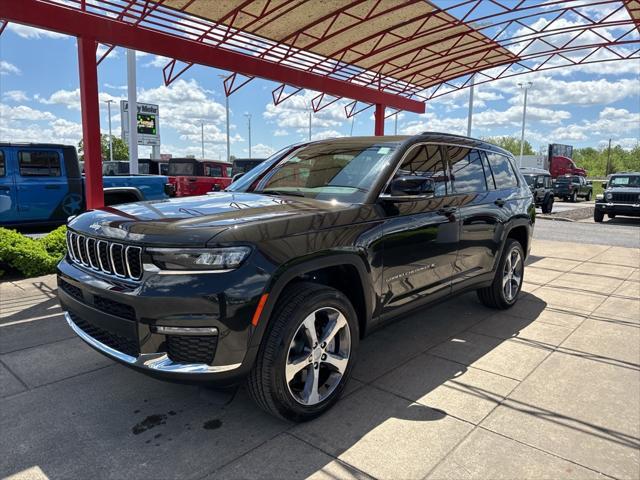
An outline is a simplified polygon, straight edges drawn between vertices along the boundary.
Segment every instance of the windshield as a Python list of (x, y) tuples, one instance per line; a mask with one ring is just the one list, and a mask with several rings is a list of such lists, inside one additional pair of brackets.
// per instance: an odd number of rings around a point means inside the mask
[(529, 186), (533, 186), (535, 185), (536, 177), (538, 176), (534, 175), (524, 175), (524, 177), (526, 181)]
[(619, 175), (621, 176), (615, 176), (610, 179), (609, 186), (612, 187), (631, 187), (640, 188), (640, 175), (623, 175), (625, 176)]
[(572, 183), (572, 178), (570, 177), (559, 177), (558, 179), (557, 177), (556, 183), (561, 184), (568, 183)]
[(301, 196), (322, 200), (334, 200), (351, 203), (362, 203), (380, 173), (388, 164), (399, 143), (395, 142), (382, 143), (373, 138), (321, 142), (308, 144), (284, 155), (281, 161), (268, 159), (227, 189), (233, 191), (259, 192), (269, 194)]

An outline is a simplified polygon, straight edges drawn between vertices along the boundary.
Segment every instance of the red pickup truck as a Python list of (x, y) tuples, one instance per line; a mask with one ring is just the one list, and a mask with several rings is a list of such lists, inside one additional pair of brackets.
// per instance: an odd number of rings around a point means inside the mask
[(179, 197), (190, 196), (203, 195), (209, 192), (225, 189), (232, 182), (232, 165), (226, 162), (210, 160), (189, 158), (172, 158), (169, 162), (168, 170), (169, 182), (174, 187), (174, 195)]

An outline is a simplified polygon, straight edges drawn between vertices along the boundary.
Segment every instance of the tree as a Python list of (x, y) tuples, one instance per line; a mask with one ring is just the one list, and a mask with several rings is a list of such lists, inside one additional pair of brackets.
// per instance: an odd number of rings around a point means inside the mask
[[(520, 156), (520, 140), (514, 137), (510, 136), (498, 136), (496, 137), (491, 137), (483, 138), (486, 142), (492, 143), (510, 152), (515, 156)], [(535, 153), (530, 143), (525, 140), (524, 144), (523, 155), (534, 155)]]
[[(120, 138), (112, 135), (113, 149), (113, 160), (123, 160), (128, 161), (129, 159), (128, 145)], [(101, 144), (102, 160), (107, 162), (110, 158), (109, 151), (109, 136), (105, 134), (101, 134)], [(84, 155), (83, 140), (80, 140), (78, 144), (78, 152), (80, 161), (84, 161)]]

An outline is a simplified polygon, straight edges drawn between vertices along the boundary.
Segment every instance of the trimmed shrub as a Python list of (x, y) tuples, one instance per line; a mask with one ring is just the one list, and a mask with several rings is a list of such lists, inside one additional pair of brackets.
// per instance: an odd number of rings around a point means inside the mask
[(60, 227), (41, 239), (34, 239), (23, 235), (15, 231), (0, 227), (0, 276), (6, 270), (14, 270), (26, 277), (31, 277), (54, 273), (56, 265), (62, 258), (66, 251), (66, 244), (65, 237), (66, 227)]

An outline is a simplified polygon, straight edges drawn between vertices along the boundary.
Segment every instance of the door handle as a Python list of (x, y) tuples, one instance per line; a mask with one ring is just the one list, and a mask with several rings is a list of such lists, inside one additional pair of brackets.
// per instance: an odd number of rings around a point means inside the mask
[(437, 212), (438, 214), (446, 216), (449, 216), (453, 214), (457, 211), (457, 207), (449, 206), (441, 208)]
[(496, 200), (495, 200), (494, 204), (500, 207), (503, 207), (505, 205), (506, 201), (504, 199), (500, 198)]

